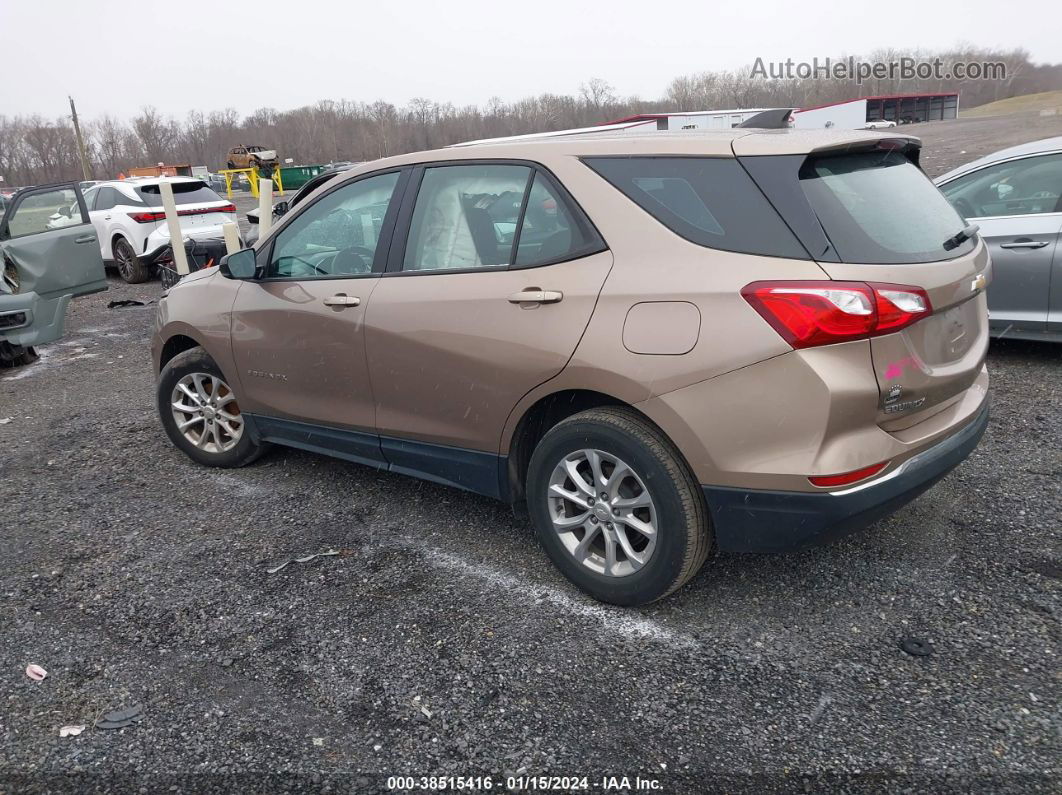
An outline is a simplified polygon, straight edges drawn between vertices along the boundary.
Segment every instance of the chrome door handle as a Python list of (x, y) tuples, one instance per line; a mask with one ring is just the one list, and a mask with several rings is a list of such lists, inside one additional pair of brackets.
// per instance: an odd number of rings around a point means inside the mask
[(74, 243), (79, 244), (96, 242), (96, 237), (93, 235), (84, 235), (80, 237), (74, 239)]
[(332, 296), (324, 298), (323, 302), (326, 306), (341, 307), (355, 307), (360, 305), (360, 298), (343, 294), (337, 294)]
[(111, 216), (109, 215), (105, 216), (104, 215), (104, 220), (111, 220)]
[(534, 303), (543, 304), (560, 302), (563, 297), (563, 293), (559, 291), (543, 290), (535, 288), (530, 288), (511, 294), (507, 300), (511, 303), (517, 304), (526, 303)]
[(1006, 249), (1037, 249), (1042, 248), (1048, 245), (1048, 242), (1044, 241), (1016, 241), (1014, 242), (1000, 244), (1000, 247)]

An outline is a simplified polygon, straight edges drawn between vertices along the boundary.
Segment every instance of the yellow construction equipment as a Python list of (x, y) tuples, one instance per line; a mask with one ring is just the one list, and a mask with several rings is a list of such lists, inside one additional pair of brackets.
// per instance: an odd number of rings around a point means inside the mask
[(272, 179), (280, 196), (284, 195), (281, 170), (278, 166), (271, 175), (262, 175), (257, 168), (227, 169), (218, 170), (218, 173), (224, 176), (226, 183), (227, 197), (232, 199), (232, 183), (236, 174), (246, 174), (252, 194), (255, 198), (259, 198), (259, 179)]

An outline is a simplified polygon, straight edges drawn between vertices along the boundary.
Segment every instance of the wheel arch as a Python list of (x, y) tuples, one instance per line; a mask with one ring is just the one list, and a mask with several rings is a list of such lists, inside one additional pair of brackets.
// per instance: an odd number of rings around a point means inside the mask
[(134, 254), (138, 254), (135, 246), (125, 233), (119, 230), (112, 233), (110, 239), (110, 248), (112, 259), (114, 256), (114, 248), (116, 243), (121, 240), (129, 244), (133, 250)]
[(185, 351), (198, 347), (204, 347), (201, 342), (186, 334), (178, 331), (166, 339), (161, 346), (156, 368), (156, 372), (160, 372), (165, 365), (176, 356)]
[[(545, 434), (558, 423), (571, 416), (590, 409), (613, 406), (626, 408), (637, 413), (648, 422), (659, 428), (656, 422), (635, 406), (613, 395), (593, 390), (572, 388), (555, 391), (539, 398), (525, 410), (516, 422), (509, 442), (507, 459), (507, 480), (509, 499), (513, 504), (525, 501), (525, 488), (528, 466), (534, 449)], [(661, 427), (660, 431), (666, 435)]]

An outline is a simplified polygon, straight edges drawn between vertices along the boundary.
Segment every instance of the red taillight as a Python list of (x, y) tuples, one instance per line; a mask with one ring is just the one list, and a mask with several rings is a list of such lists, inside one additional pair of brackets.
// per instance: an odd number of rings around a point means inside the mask
[(161, 221), (165, 219), (165, 212), (139, 212), (137, 213), (129, 213), (129, 216), (135, 221), (139, 223), (148, 223)]
[(846, 485), (869, 478), (879, 473), (888, 466), (889, 460), (868, 467), (842, 474), (823, 476), (811, 476), (807, 478), (813, 485), (821, 487), (830, 487)]
[(757, 312), (794, 348), (804, 348), (878, 336), (898, 331), (931, 314), (932, 310), (928, 296), (921, 288), (899, 285), (873, 283), (821, 281), (772, 281), (751, 283), (741, 290), (742, 295)]
[[(232, 214), (237, 212), (237, 208), (234, 204), (231, 203), (220, 206), (216, 206), (203, 208), (183, 209), (178, 210), (177, 216), (187, 216), (204, 214), (219, 213)], [(156, 222), (165, 220), (165, 212), (140, 212), (129, 214), (132, 219), (139, 223), (143, 223)]]

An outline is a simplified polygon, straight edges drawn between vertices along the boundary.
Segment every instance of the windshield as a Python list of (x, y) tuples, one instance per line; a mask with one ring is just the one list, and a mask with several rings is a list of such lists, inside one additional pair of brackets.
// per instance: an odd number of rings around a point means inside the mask
[[(225, 202), (218, 194), (201, 181), (171, 182), (176, 205), (183, 205), (212, 202)], [(150, 206), (162, 207), (162, 202), (159, 184), (151, 185), (139, 186), (135, 188), (138, 195)]]
[(964, 228), (965, 222), (918, 167), (899, 151), (875, 151), (834, 156), (811, 157), (803, 164), (799, 173), (801, 187), (841, 260), (852, 263), (895, 264), (938, 261), (957, 257), (970, 252), (976, 243), (969, 239), (949, 250), (943, 244)]

